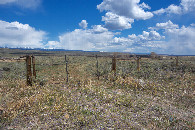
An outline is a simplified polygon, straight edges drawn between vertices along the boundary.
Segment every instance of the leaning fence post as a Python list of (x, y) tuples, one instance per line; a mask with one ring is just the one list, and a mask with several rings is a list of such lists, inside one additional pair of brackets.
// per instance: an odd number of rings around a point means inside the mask
[(35, 58), (36, 57), (32, 56), (32, 60), (33, 70), (33, 75), (35, 78), (36, 80), (36, 75), (35, 62)]
[(96, 54), (96, 58), (97, 64), (96, 62), (97, 71), (97, 75), (99, 81), (99, 77), (98, 64), (98, 56)]
[(67, 79), (66, 82), (68, 82), (68, 73), (69, 75), (68, 70), (68, 61), (66, 55), (65, 56), (66, 68)]
[(26, 73), (27, 79), (27, 85), (32, 86), (32, 78), (31, 65), (31, 56), (26, 56), (26, 65), (27, 75)]

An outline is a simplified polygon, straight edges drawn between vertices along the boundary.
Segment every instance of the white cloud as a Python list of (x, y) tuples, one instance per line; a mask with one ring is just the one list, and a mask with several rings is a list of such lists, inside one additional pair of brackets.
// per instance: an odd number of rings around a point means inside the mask
[(153, 13), (157, 15), (162, 14), (166, 12), (166, 9), (161, 8), (161, 9), (154, 11)]
[(148, 31), (144, 31), (143, 30), (142, 35), (140, 35), (136, 36), (135, 34), (129, 35), (128, 34), (128, 38), (134, 41), (135, 42), (140, 42), (141, 43), (151, 41), (164, 39), (165, 38), (158, 33), (159, 32), (154, 31), (146, 32)]
[(183, 8), (184, 12), (194, 12), (195, 10), (195, 0), (181, 0), (181, 5)]
[(150, 18), (154, 16), (153, 15), (151, 12), (145, 11), (143, 10), (146, 8), (150, 9), (149, 8), (149, 6), (144, 3), (140, 4), (139, 5), (140, 1), (141, 0), (120, 0), (120, 2), (117, 0), (103, 0), (103, 2), (99, 5), (97, 7), (100, 11), (104, 11), (104, 10), (120, 16), (124, 16), (128, 18), (135, 19), (141, 19), (145, 20)]
[(172, 4), (172, 5), (169, 6), (166, 10), (166, 12), (171, 13), (177, 14), (181, 14), (182, 10), (181, 7), (177, 6)]
[(195, 54), (195, 28), (190, 26), (188, 27), (182, 26), (184, 27), (182, 27), (178, 29), (174, 29), (170, 30), (172, 29), (165, 30), (167, 37), (168, 35), (168, 41), (169, 39), (168, 43), (167, 48), (171, 51), (178, 54)]
[(159, 39), (163, 38), (165, 37), (161, 37), (161, 36), (158, 32), (154, 31), (150, 31), (149, 34), (149, 38), (152, 40), (161, 40)]
[(61, 48), (70, 50), (74, 50), (97, 51), (121, 51), (125, 50), (127, 46), (131, 45), (133, 41), (131, 39), (122, 37), (114, 37), (120, 33), (114, 33), (112, 32), (100, 25), (95, 25), (90, 29), (75, 29), (74, 31), (70, 32), (68, 32), (59, 36), (59, 41), (49, 41), (48, 44), (45, 45), (46, 48)]
[(162, 29), (175, 29), (180, 27), (176, 24), (174, 24), (169, 20), (168, 22), (162, 23), (157, 23), (155, 27), (149, 27), (149, 29), (153, 30), (153, 29), (157, 30)]
[(194, 25), (192, 24), (188, 27), (182, 26), (181, 29), (178, 25), (174, 24), (170, 21), (169, 21), (165, 23), (157, 23), (155, 28), (154, 26), (153, 29), (159, 30), (159, 29), (163, 30), (166, 37), (165, 41), (161, 44), (164, 50), (165, 50), (170, 54), (195, 54), (195, 27), (191, 25)]
[(100, 25), (95, 25), (91, 27), (94, 29), (90, 30), (95, 33), (99, 33), (108, 32), (108, 29), (105, 28)]
[[(96, 25), (91, 28), (93, 29), (85, 29), (87, 30), (79, 29), (75, 29), (74, 31), (70, 32), (68, 32), (59, 36), (59, 40), (60, 46), (57, 41), (57, 45), (64, 49), (73, 50), (86, 50), (84, 51), (91, 50), (105, 50), (105, 47), (108, 46), (109, 42), (110, 41), (112, 40), (115, 34), (114, 33), (109, 31), (105, 28), (100, 25)], [(45, 46), (50, 46), (51, 44), (51, 42), (47, 45)], [(52, 43), (56, 44), (55, 42)], [(52, 47), (53, 49), (53, 46)]]
[(3, 5), (12, 4), (13, 5), (17, 5), (23, 8), (36, 8), (41, 4), (42, 0), (0, 0), (0, 4)]
[(114, 38), (110, 43), (114, 45), (119, 45), (124, 47), (125, 45), (125, 47), (128, 46), (132, 45), (133, 41), (131, 39), (123, 37), (114, 37)]
[(153, 12), (153, 13), (158, 15), (161, 14), (165, 13), (170, 14), (183, 14), (192, 12), (193, 14), (195, 11), (195, 0), (181, 0), (181, 2), (179, 6), (175, 5), (173, 5), (173, 4), (164, 9), (162, 8), (158, 10)]
[(153, 50), (160, 48), (160, 40), (164, 39), (164, 36), (162, 36), (157, 32), (153, 30), (148, 32), (147, 31), (143, 31), (142, 35), (135, 36), (137, 35), (133, 34), (126, 37), (117, 37), (116, 35), (120, 34), (118, 33), (114, 33), (112, 32), (100, 25), (95, 25), (90, 29), (76, 29), (72, 32), (68, 32), (59, 36), (59, 42), (57, 41), (50, 41), (44, 46), (47, 48), (61, 48), (71, 50), (83, 50), (88, 51), (86, 50), (97, 51), (130, 51), (130, 50), (135, 52), (140, 50), (144, 50), (148, 52), (152, 49)]
[(180, 6), (172, 5), (174, 4), (170, 5), (169, 7), (165, 9), (161, 8), (161, 9), (153, 12), (153, 13), (158, 15), (161, 14), (165, 13), (172, 14), (170, 13), (177, 14), (181, 14), (182, 12), (182, 8)]
[(126, 17), (117, 15), (112, 13), (113, 12), (110, 12), (106, 13), (106, 15), (102, 17), (102, 21), (106, 22), (105, 23), (105, 27), (111, 30), (120, 30), (127, 29), (131, 28), (131, 24), (135, 21), (133, 19), (127, 18)]
[(43, 31), (34, 30), (36, 29), (32, 27), (31, 27), (27, 24), (22, 24), (18, 22), (14, 22), (8, 23), (10, 22), (2, 21), (0, 19), (0, 46), (3, 47), (24, 47), (39, 48), (43, 47), (43, 41), (46, 35), (47, 34)]
[(137, 36), (134, 34), (130, 35), (128, 35), (128, 39), (129, 38), (133, 40), (136, 39)]
[[(136, 52), (146, 52), (150, 53), (152, 51), (159, 53), (178, 54), (194, 54), (195, 46), (195, 29), (193, 25), (192, 27), (193, 24), (188, 27), (184, 27), (184, 26), (180, 28), (177, 24), (175, 24), (170, 21), (163, 23), (157, 23), (155, 27), (147, 28), (150, 30), (148, 31), (143, 31), (142, 34), (138, 35), (133, 34), (128, 36), (129, 37), (117, 37), (118, 33), (114, 33), (110, 31), (106, 28), (101, 25), (95, 25), (90, 29), (76, 29), (72, 32), (68, 32), (59, 36), (59, 41), (51, 41), (44, 47), (51, 48), (60, 48), (72, 50), (103, 51), (113, 51)], [(162, 36), (158, 31), (157, 33), (158, 30), (164, 32)]]
[(193, 23), (189, 26), (195, 26), (195, 24)]
[(45, 46), (45, 48), (50, 49), (61, 49), (62, 48), (61, 44), (57, 41), (48, 41), (48, 42)]
[(141, 7), (139, 8), (146, 9), (151, 9), (151, 7), (143, 2), (143, 3), (139, 5)]
[(88, 24), (86, 20), (82, 20), (79, 24), (80, 27), (84, 29), (86, 29), (88, 25)]

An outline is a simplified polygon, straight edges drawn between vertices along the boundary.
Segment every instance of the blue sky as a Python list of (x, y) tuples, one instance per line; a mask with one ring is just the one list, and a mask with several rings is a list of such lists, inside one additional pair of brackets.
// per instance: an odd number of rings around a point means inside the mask
[(153, 51), (159, 53), (170, 54), (195, 55), (195, 0), (0, 0), (0, 47), (20, 47), (43, 48), (49, 48), (74, 50), (97, 51), (107, 51), (116, 52), (114, 51), (137, 53), (149, 53)]

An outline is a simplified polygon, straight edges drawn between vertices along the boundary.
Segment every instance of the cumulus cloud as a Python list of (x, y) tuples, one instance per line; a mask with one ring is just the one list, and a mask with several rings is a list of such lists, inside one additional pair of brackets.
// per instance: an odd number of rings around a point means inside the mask
[[(124, 51), (138, 52), (142, 52), (140, 51), (147, 52), (153, 51), (159, 53), (163, 53), (185, 55), (193, 55), (195, 54), (194, 49), (195, 51), (195, 27), (193, 23), (190, 26), (186, 27), (184, 26), (180, 27), (176, 24), (172, 23), (170, 20), (168, 21), (164, 23), (157, 23), (155, 27), (153, 27), (147, 28), (151, 31), (143, 31), (142, 34), (138, 35), (132, 34), (133, 35), (128, 35), (129, 43), (130, 41), (132, 42), (129, 47), (128, 45), (126, 48), (128, 48)], [(163, 33), (163, 35), (162, 35), (158, 32), (156, 31), (162, 31)]]
[(97, 7), (100, 11), (104, 11), (104, 10), (120, 16), (124, 16), (128, 18), (135, 19), (141, 19), (145, 20), (150, 18), (154, 16), (153, 15), (151, 12), (145, 11), (144, 10), (145, 8), (149, 9), (150, 7), (144, 3), (140, 4), (139, 5), (140, 1), (141, 0), (120, 0), (120, 2), (117, 0), (103, 0), (103, 2), (99, 5)]
[(0, 5), (9, 5), (7, 4), (12, 5), (17, 5), (23, 8), (36, 8), (41, 4), (42, 0), (0, 0)]
[(102, 17), (102, 21), (106, 22), (105, 23), (105, 27), (111, 30), (118, 30), (129, 29), (131, 28), (131, 24), (135, 21), (133, 19), (124, 17), (125, 16), (121, 16), (111, 13), (113, 12), (110, 12), (106, 13), (106, 15)]
[(148, 28), (153, 30), (153, 29), (157, 30), (162, 29), (167, 29), (165, 30), (170, 29), (175, 29), (180, 27), (176, 24), (173, 24), (172, 21), (168, 20), (170, 21), (163, 23), (157, 23), (155, 27), (150, 27)]
[(139, 5), (141, 7), (139, 8), (146, 9), (151, 9), (151, 7), (143, 2), (143, 3)]
[(165, 30), (166, 33), (168, 37), (168, 41), (167, 45), (168, 51), (169, 49), (171, 53), (172, 52), (179, 54), (193, 54), (193, 55), (195, 54), (194, 49), (195, 51), (195, 28), (191, 26), (187, 27), (183, 26), (181, 28), (177, 29), (171, 29)]
[(101, 20), (105, 22), (105, 27), (109, 29), (110, 30), (119, 30), (130, 29), (132, 24), (133, 22), (134, 24), (134, 19), (141, 20), (145, 20), (150, 18), (154, 16), (153, 15), (151, 12), (145, 11), (146, 10), (151, 9), (149, 5), (145, 4), (144, 2), (140, 4), (140, 0), (120, 0), (120, 2), (117, 0), (103, 0), (103, 2), (101, 4), (97, 5), (97, 7), (102, 13), (102, 11), (106, 11), (105, 17), (104, 15)]
[[(133, 53), (140, 52), (146, 52), (150, 53), (152, 51), (159, 53), (178, 54), (194, 54), (195, 46), (195, 28), (192, 23), (188, 28), (184, 26), (180, 28), (177, 24), (172, 23), (171, 21), (168, 21), (164, 23), (157, 23), (155, 27), (148, 28), (148, 31), (143, 31), (141, 35), (132, 34), (127, 37), (116, 36), (120, 33), (115, 33), (109, 30), (101, 25), (95, 25), (90, 28), (92, 29), (75, 29), (74, 31), (65, 33), (59, 36), (59, 41), (51, 41), (46, 44), (47, 48), (60, 48), (72, 50), (101, 51), (114, 51), (135, 52)], [(162, 35), (157, 31), (163, 32), (163, 35)]]
[(108, 29), (105, 28), (100, 25), (95, 25), (91, 27), (94, 29), (90, 30), (94, 33), (99, 33), (108, 32)]
[(194, 13), (195, 9), (195, 0), (181, 0), (181, 6), (183, 7), (183, 11), (186, 12), (192, 12), (193, 11)]
[(153, 13), (158, 15), (161, 14), (165, 13), (172, 14), (170, 13), (177, 14), (181, 14), (182, 12), (182, 8), (180, 6), (172, 5), (174, 4), (170, 5), (169, 7), (165, 9), (161, 8), (161, 9), (153, 12)]
[(135, 34), (129, 35), (128, 38), (133, 40), (134, 41), (138, 42), (142, 42), (154, 40), (160, 40), (165, 38), (158, 33), (159, 32), (154, 31), (146, 32), (148, 31), (143, 31), (141, 35), (136, 36)]
[(18, 22), (8, 22), (0, 20), (0, 46), (3, 47), (27, 47), (36, 48), (40, 48), (44, 46), (43, 43), (44, 40), (46, 35), (46, 32), (38, 30), (32, 27), (27, 24), (23, 24)]
[(80, 27), (84, 29), (86, 29), (88, 24), (86, 20), (82, 20), (79, 24)]
[(195, 27), (191, 25), (187, 27), (184, 26), (180, 27), (178, 25), (174, 24), (170, 21), (169, 21), (165, 23), (158, 23), (157, 22), (156, 27), (152, 28), (158, 30), (160, 29), (163, 30), (166, 37), (166, 39), (162, 44), (163, 47), (168, 53), (173, 54), (195, 54), (194, 52), (195, 48)]
[(161, 39), (164, 39), (164, 36), (162, 36), (157, 32), (153, 30), (149, 31), (150, 32), (144, 31), (141, 35), (137, 35), (133, 34), (126, 37), (118, 37), (116, 36), (121, 34), (117, 32), (114, 32), (108, 30), (108, 29), (101, 25), (95, 25), (90, 28), (92, 29), (75, 29), (74, 31), (65, 33), (59, 36), (59, 41), (50, 41), (44, 46), (47, 48), (61, 48), (71, 50), (100, 51), (131, 51), (136, 51), (136, 49), (145, 50), (148, 52), (152, 49), (156, 48), (160, 48), (159, 43)]
[(61, 42), (55, 41), (48, 41), (48, 42), (44, 47), (48, 49), (61, 49), (62, 47), (60, 43)]
[(115, 34), (114, 33), (109, 31), (105, 28), (100, 25), (95, 25), (94, 27), (93, 25), (91, 29), (82, 30), (84, 29), (75, 29), (74, 31), (70, 32), (68, 32), (59, 36), (59, 41), (60, 45), (57, 43), (53, 42), (47, 43), (49, 44), (45, 46), (57, 45), (64, 49), (73, 50), (86, 50), (84, 51), (91, 50), (105, 50), (105, 47), (108, 46), (109, 42), (110, 41), (112, 40)]
[(59, 36), (59, 41), (49, 41), (48, 44), (45, 45), (46, 48), (61, 48), (70, 50), (74, 50), (97, 51), (121, 51), (125, 50), (127, 46), (129, 46), (133, 42), (131, 39), (122, 37), (115, 37), (120, 34), (116, 32), (116, 33), (110, 31), (106, 28), (105, 28), (101, 25), (95, 25), (90, 28), (92, 29), (75, 29), (74, 31), (65, 33)]
[(179, 6), (172, 4), (166, 8), (164, 9), (162, 8), (158, 10), (153, 12), (154, 14), (159, 15), (164, 13), (171, 14), (183, 14), (193, 12), (194, 14), (195, 8), (195, 0), (181, 0), (181, 2)]

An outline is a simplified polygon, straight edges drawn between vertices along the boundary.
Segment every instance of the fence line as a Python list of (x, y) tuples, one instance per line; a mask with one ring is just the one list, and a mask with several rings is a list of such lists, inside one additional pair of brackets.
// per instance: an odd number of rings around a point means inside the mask
[[(39, 65), (40, 64), (36, 64), (35, 56), (30, 56), (29, 55), (25, 56), (26, 58), (26, 81), (27, 85), (32, 86), (32, 76), (36, 77), (35, 78), (35, 80), (37, 76), (36, 72), (36, 68), (35, 65)], [(119, 61), (122, 59), (116, 59), (116, 58), (115, 54), (112, 58), (112, 66), (111, 71), (114, 71), (114, 75), (116, 76), (117, 65), (117, 61)], [(65, 59), (66, 75), (66, 80), (67, 84), (69, 82), (69, 78), (68, 65), (67, 55), (65, 55)], [(96, 60), (96, 64), (97, 76), (98, 80), (100, 79), (99, 64), (98, 57), (97, 55), (95, 56)], [(136, 60), (137, 67), (136, 68), (139, 73), (140, 69), (140, 63), (141, 57), (134, 56), (134, 60)], [(174, 59), (176, 60), (176, 64), (174, 65), (179, 66), (179, 58), (178, 56)], [(65, 65), (63, 64), (55, 64), (58, 65)], [(126, 59), (129, 60), (131, 59)], [(42, 63), (41, 65), (43, 65)]]

